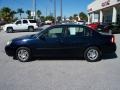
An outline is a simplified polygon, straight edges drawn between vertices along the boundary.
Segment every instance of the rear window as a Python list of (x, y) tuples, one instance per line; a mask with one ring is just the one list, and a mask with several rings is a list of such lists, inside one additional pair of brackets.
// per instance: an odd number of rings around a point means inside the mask
[(37, 23), (36, 20), (29, 20), (31, 24), (32, 23)]

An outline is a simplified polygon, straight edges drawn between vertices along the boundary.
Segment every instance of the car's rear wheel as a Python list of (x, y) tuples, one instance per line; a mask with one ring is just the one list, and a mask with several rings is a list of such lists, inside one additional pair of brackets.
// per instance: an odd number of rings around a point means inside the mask
[(29, 33), (30, 32), (34, 32), (34, 27), (30, 26), (28, 28)]
[(16, 57), (19, 61), (24, 62), (26, 62), (30, 60), (31, 58), (31, 53), (29, 48), (25, 47), (21, 47), (17, 49), (16, 53)]
[(13, 28), (12, 27), (8, 27), (6, 31), (8, 32), (6, 33), (12, 33), (13, 32)]
[(101, 54), (100, 50), (96, 47), (90, 47), (86, 49), (84, 53), (84, 57), (87, 61), (91, 62), (95, 62), (101, 60)]

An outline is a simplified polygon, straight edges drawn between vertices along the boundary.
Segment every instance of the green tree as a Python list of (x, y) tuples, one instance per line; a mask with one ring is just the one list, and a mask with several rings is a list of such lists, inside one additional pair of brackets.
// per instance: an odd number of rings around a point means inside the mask
[(43, 16), (41, 16), (41, 22), (44, 22), (45, 21), (45, 17)]
[(20, 16), (21, 20), (22, 18), (22, 13), (24, 13), (23, 9), (22, 8), (18, 8), (17, 11), (17, 12)]
[(54, 17), (52, 16), (46, 16), (46, 20), (54, 21)]
[(10, 12), (11, 20), (14, 21), (15, 17), (15, 15), (17, 12), (13, 10)]
[(7, 7), (3, 7), (0, 12), (1, 14), (1, 18), (5, 20), (7, 22), (9, 22), (11, 18), (10, 13), (11, 13), (11, 9)]
[(26, 13), (28, 16), (27, 15), (28, 19), (34, 18), (31, 16), (31, 10), (27, 10)]
[(80, 12), (79, 15), (80, 19), (83, 20), (87, 21), (88, 19), (87, 15), (83, 12)]
[(79, 15), (75, 14), (73, 16), (74, 20), (78, 21), (78, 17), (77, 16)]
[(58, 22), (60, 22), (62, 18), (60, 17), (62, 16), (58, 16), (57, 18)]
[(40, 10), (37, 10), (37, 16), (40, 20), (41, 13), (42, 14)]
[(73, 17), (71, 16), (68, 18), (71, 20), (73, 20)]

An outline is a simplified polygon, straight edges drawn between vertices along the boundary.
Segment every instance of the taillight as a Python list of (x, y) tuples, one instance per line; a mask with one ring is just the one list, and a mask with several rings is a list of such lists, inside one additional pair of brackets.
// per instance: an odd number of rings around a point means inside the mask
[(115, 43), (115, 36), (112, 36), (111, 42), (114, 43)]

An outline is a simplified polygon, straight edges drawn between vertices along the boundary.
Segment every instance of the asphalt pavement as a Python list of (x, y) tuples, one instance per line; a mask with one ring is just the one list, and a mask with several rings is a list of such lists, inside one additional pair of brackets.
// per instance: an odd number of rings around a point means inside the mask
[(37, 32), (24, 32), (8, 33), (1, 31), (0, 34), (0, 90), (120, 90), (120, 43), (120, 36), (119, 34), (115, 35), (117, 45), (117, 49), (116, 53), (117, 57), (111, 56), (105, 56), (102, 61), (96, 62), (91, 63), (84, 60), (75, 59), (71, 58), (67, 59), (41, 59), (25, 63), (20, 62), (16, 60), (13, 60), (13, 58), (6, 55), (4, 49), (5, 46), (7, 42), (13, 38), (25, 35), (36, 33), (39, 33)]

